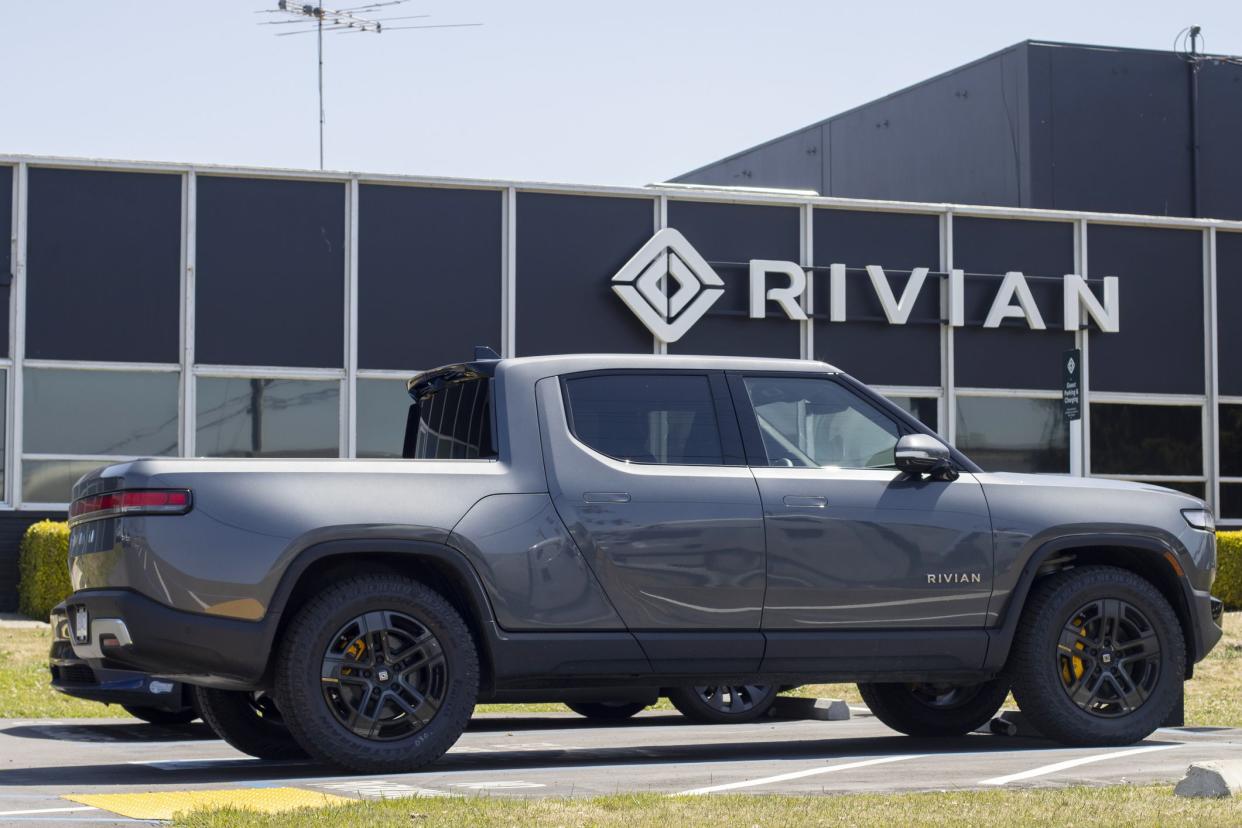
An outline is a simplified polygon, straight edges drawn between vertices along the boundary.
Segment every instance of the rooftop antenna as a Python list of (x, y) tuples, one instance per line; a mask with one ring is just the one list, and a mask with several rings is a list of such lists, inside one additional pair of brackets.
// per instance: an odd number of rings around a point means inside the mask
[(379, 34), (393, 30), (469, 27), (479, 26), (483, 23), (463, 23), (387, 26), (387, 22), (429, 18), (428, 14), (421, 14), (392, 17), (369, 17), (380, 9), (403, 4), (409, 0), (383, 0), (349, 8), (331, 9), (316, 5), (299, 3), (292, 0), (278, 0), (277, 8), (261, 10), (257, 13), (290, 15), (290, 19), (264, 21), (259, 25), (292, 25), (299, 28), (278, 32), (277, 36), (315, 33), (317, 37), (317, 68), (319, 115), (319, 169), (324, 169), (324, 136), (325, 114), (323, 88), (323, 33), (366, 33)]

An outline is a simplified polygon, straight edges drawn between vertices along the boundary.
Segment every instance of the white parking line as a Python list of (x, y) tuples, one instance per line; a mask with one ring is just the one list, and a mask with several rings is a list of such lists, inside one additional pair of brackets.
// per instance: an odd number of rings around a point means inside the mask
[(773, 776), (735, 782), (683, 791), (672, 796), (699, 795), (758, 786), (869, 766), (921, 758), (927, 758), (925, 754), (884, 757), (806, 769)]
[(1172, 743), (1154, 745), (1081, 757), (1039, 767), (1013, 774), (981, 780), (978, 784), (990, 786), (1001, 786), (1013, 782), (1050, 774), (1087, 764), (1174, 748), (1182, 746), (1182, 743)]
[(44, 814), (94, 811), (99, 809), (92, 806), (76, 806), (72, 807), (65, 807), (34, 809), (14, 810), (0, 812), (0, 817)]

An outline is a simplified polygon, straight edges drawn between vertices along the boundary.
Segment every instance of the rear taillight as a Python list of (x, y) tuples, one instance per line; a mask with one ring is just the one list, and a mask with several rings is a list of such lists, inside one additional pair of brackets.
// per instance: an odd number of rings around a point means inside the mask
[(191, 491), (183, 489), (167, 490), (124, 490), (85, 496), (74, 501), (69, 508), (69, 520), (71, 524), (102, 518), (121, 515), (157, 514), (183, 514), (189, 511), (191, 504)]

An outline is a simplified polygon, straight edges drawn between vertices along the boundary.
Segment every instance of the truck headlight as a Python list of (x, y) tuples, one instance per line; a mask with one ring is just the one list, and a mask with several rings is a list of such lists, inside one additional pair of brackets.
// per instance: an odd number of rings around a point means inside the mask
[(1194, 528), (1204, 531), (1215, 532), (1215, 527), (1214, 518), (1210, 510), (1204, 509), (1186, 509), (1181, 511), (1188, 524)]

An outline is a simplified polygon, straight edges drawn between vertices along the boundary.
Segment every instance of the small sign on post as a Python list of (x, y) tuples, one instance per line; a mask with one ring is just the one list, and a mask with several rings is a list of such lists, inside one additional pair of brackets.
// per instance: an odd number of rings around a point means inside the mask
[(1075, 421), (1081, 418), (1081, 369), (1082, 358), (1080, 349), (1074, 349), (1063, 352), (1063, 412), (1067, 421)]

